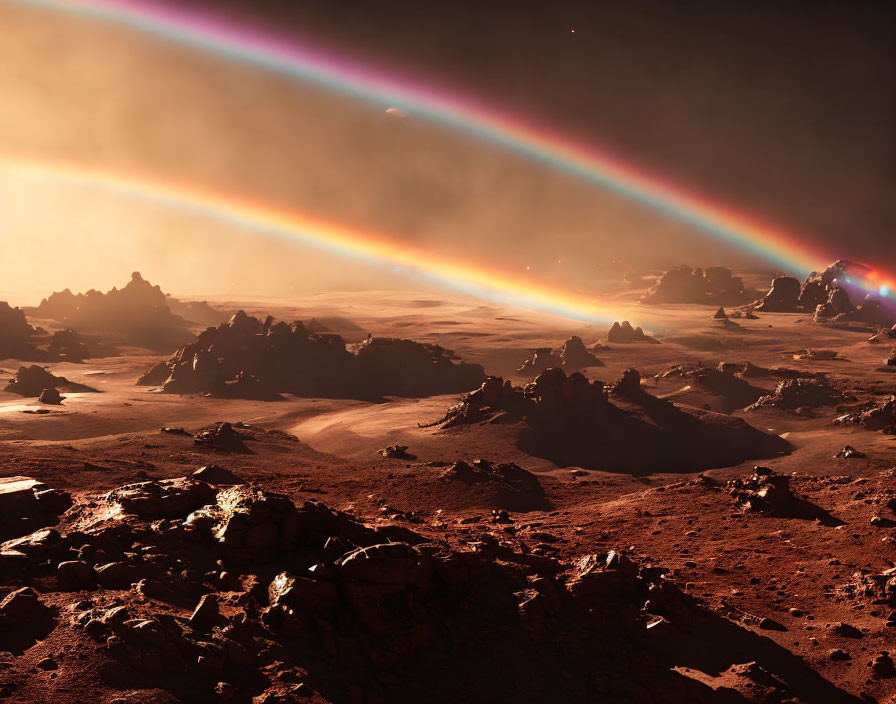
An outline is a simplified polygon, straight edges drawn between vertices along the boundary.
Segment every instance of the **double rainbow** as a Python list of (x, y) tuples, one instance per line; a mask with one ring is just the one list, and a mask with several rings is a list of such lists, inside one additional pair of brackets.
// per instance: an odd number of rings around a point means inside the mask
[(468, 97), (448, 94), (433, 87), (402, 78), (298, 42), (257, 32), (210, 15), (143, 0), (8, 0), (26, 5), (43, 7), (117, 24), (204, 51), (314, 84), (383, 108), (397, 107), (416, 118), (425, 119), (570, 174), (650, 208), (765, 259), (787, 271), (804, 275), (827, 264), (832, 257), (810, 248), (790, 234), (761, 223), (654, 176), (645, 173), (598, 148), (587, 145), (516, 116), (505, 114)]
[[(788, 272), (802, 275), (820, 269), (835, 258), (783, 231), (760, 222), (657, 177), (647, 174), (600, 149), (463, 96), (452, 95), (297, 42), (266, 34), (208, 15), (147, 1), (135, 0), (4, 0), (66, 12), (116, 24), (206, 52), (288, 76), (384, 108), (394, 108), (570, 174), (650, 208), (705, 233), (765, 259)], [(581, 319), (595, 319), (596, 307), (579, 297), (485, 270), (443, 260), (396, 245), (383, 235), (356, 231), (210, 193), (122, 174), (60, 168), (56, 176), (68, 181), (82, 181), (185, 207), (279, 234), (290, 233), (299, 240), (328, 246), (337, 251), (389, 260), (426, 272), (430, 277), (494, 300), (528, 302), (527, 306)], [(54, 167), (33, 168), (20, 164), (15, 167), (51, 178)], [(892, 290), (879, 273), (868, 288)]]

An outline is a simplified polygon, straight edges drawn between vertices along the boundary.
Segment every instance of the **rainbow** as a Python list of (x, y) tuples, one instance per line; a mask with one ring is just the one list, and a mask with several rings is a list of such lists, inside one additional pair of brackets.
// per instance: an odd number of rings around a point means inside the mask
[(417, 274), (426, 281), (481, 299), (589, 323), (605, 323), (617, 319), (621, 310), (597, 305), (593, 298), (564, 292), (501, 272), (446, 259), (421, 250), (398, 244), (385, 235), (369, 230), (350, 228), (323, 220), (249, 201), (238, 196), (211, 192), (123, 173), (54, 162), (0, 160), (0, 186), (4, 178), (37, 180), (41, 185), (87, 188), (180, 210), (231, 226), (369, 262), (401, 267), (405, 274)]
[(27, 5), (53, 9), (124, 26), (237, 61), (296, 78), (383, 108), (397, 107), (416, 118), (421, 118), (555, 168), (625, 197), (762, 258), (791, 273), (804, 275), (822, 268), (835, 257), (810, 247), (792, 234), (766, 225), (657, 177), (645, 173), (601, 149), (577, 141), (519, 117), (508, 115), (470, 98), (447, 93), (298, 42), (258, 32), (211, 16), (152, 2), (137, 0), (6, 0)]

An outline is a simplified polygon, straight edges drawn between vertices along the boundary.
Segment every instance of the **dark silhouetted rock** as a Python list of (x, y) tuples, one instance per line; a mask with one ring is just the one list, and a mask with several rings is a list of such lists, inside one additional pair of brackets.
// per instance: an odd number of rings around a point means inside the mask
[(771, 288), (756, 305), (756, 310), (767, 312), (797, 312), (800, 297), (801, 285), (798, 279), (788, 276), (779, 276), (772, 281)]
[(290, 325), (270, 319), (263, 322), (239, 310), (226, 324), (203, 331), (193, 343), (181, 348), (168, 362), (153, 366), (137, 383), (144, 385), (160, 385), (166, 393), (197, 394), (276, 401), (283, 392), (303, 396), (344, 397), (376, 399), (389, 395), (416, 397), (474, 389), (484, 378), (482, 366), (456, 361), (452, 352), (438, 345), (423, 344), (401, 339), (371, 338), (349, 350), (339, 335), (312, 333), (300, 321)]
[(637, 370), (628, 370), (614, 386), (611, 403), (602, 381), (590, 381), (578, 372), (568, 375), (561, 369), (548, 369), (524, 388), (516, 387), (498, 377), (489, 377), (479, 389), (463, 396), (438, 423), (445, 429), (473, 423), (515, 423), (519, 429), (518, 446), (525, 451), (561, 465), (635, 472), (659, 463), (671, 472), (673, 467), (689, 471), (738, 463), (748, 458), (771, 458), (787, 453), (791, 447), (785, 440), (753, 428), (741, 419), (673, 404), (648, 394), (641, 386)]
[(245, 443), (244, 437), (227, 422), (221, 422), (196, 434), (194, 441), (195, 444), (200, 445), (224, 452), (247, 453), (251, 452)]
[(44, 404), (57, 405), (61, 404), (64, 398), (56, 388), (46, 388), (41, 391), (39, 398), (39, 402)]
[(36, 332), (27, 322), (24, 312), (18, 308), (11, 307), (8, 303), (0, 301), (0, 359), (7, 358), (30, 359), (34, 349), (31, 345), (31, 338)]
[(12, 381), (3, 390), (27, 397), (40, 397), (45, 390), (63, 388), (71, 392), (93, 392), (97, 390), (85, 385), (71, 382), (64, 377), (55, 376), (45, 368), (35, 365), (27, 367), (21, 367)]
[(91, 356), (90, 350), (78, 333), (70, 329), (64, 329), (53, 334), (48, 350), (50, 357), (55, 360), (74, 362), (80, 362), (87, 359)]
[(524, 374), (538, 374), (550, 368), (560, 367), (570, 372), (589, 367), (604, 366), (603, 362), (587, 349), (580, 337), (574, 335), (560, 347), (555, 350), (548, 348), (540, 348), (534, 351), (531, 357), (526, 360), (517, 371)]

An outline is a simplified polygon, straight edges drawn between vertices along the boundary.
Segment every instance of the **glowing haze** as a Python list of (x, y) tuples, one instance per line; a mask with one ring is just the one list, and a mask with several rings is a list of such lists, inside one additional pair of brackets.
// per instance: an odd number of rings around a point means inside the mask
[[(833, 258), (809, 243), (645, 173), (597, 149), (458, 96), (450, 95), (296, 44), (162, 6), (132, 2), (7, 0), (9, 4), (69, 12), (78, 20), (60, 31), (97, 33), (127, 27), (149, 35), (151, 44), (134, 49), (134, 66), (144, 69), (148, 55), (173, 62), (155, 74), (130, 71), (128, 86), (116, 77), (123, 104), (133, 101), (126, 118), (83, 108), (91, 97), (78, 94), (74, 104), (69, 135), (47, 115), (43, 126), (31, 128), (26, 109), (6, 108), (10, 143), (3, 149), (20, 162), (6, 173), (9, 178), (40, 174), (45, 184), (102, 186), (105, 199), (114, 193), (204, 215), (228, 231), (178, 219), (104, 203), (117, 217), (102, 223), (95, 243), (72, 223), (96, 195), (82, 189), (73, 208), (72, 195), (54, 191), (58, 226), (80, 239), (85, 274), (112, 251), (125, 257), (120, 241), (133, 236), (149, 258), (192, 269), (198, 286), (216, 285), (203, 277), (218, 266), (236, 232), (259, 228), (307, 244), (327, 244), (322, 254), (304, 256), (295, 269), (313, 285), (322, 285), (326, 268), (341, 285), (348, 278), (363, 279), (366, 285), (389, 285), (410, 270), (426, 279), (493, 300), (505, 300), (582, 319), (595, 318), (592, 296), (574, 293), (586, 282), (593, 291), (597, 256), (609, 261), (630, 249), (673, 252), (676, 258), (721, 256), (732, 246), (790, 272), (804, 274)], [(235, 111), (225, 85), (198, 114), (186, 82), (170, 93), (188, 64), (203, 64), (193, 55), (172, 57), (153, 43), (160, 39), (298, 82), (287, 91), (257, 74), (237, 76), (260, 87), (249, 112)], [(288, 255), (275, 245), (250, 243), (256, 264), (271, 267), (266, 279), (289, 278)], [(105, 52), (71, 68), (82, 78), (110, 71)], [(207, 85), (225, 72), (232, 81), (234, 70), (201, 65), (196, 82)], [(261, 127), (251, 120), (273, 103), (285, 108)], [(7, 228), (7, 237), (34, 238), (22, 221)], [(86, 163), (100, 159), (105, 166), (71, 169), (69, 162)], [(487, 175), (464, 192), (454, 184)], [(30, 179), (32, 206), (40, 200), (35, 179)], [(146, 93), (153, 99), (154, 121), (146, 116)], [(141, 261), (121, 262), (122, 272), (141, 267)], [(16, 77), (26, 94), (31, 87), (24, 72)], [(333, 263), (335, 254), (355, 257), (346, 265)], [(372, 106), (381, 116), (377, 123), (359, 102)], [(296, 137), (289, 132), (301, 118), (305, 129)], [(359, 255), (375, 259), (379, 268), (358, 262)], [(316, 158), (296, 163), (318, 144)], [(345, 159), (346, 134), (356, 153)], [(711, 239), (698, 249), (695, 231)], [(133, 234), (156, 226), (154, 236)], [(97, 84), (98, 101), (110, 95)], [(197, 271), (197, 259), (204, 259), (208, 270)], [(428, 191), (410, 194), (422, 181)], [(222, 126), (223, 107), (232, 123)], [(21, 268), (5, 277), (15, 283)], [(159, 251), (147, 253), (153, 238)]]

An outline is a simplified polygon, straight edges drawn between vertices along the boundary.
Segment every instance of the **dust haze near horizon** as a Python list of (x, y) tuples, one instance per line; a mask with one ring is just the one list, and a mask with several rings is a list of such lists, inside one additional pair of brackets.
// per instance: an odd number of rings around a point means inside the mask
[[(533, 278), (572, 289), (597, 291), (606, 276), (620, 278), (625, 269), (676, 264), (754, 266), (763, 262), (625, 200), (469, 138), (441, 130), (409, 116), (397, 119), (382, 106), (363, 105), (315, 88), (102, 23), (0, 2), (0, 84), (0, 151), (6, 157), (77, 163), (207, 189), (318, 217), (363, 230), (372, 229), (446, 257), (507, 272), (531, 271)], [(6, 255), (0, 268), (1, 288), (8, 292), (47, 293), (67, 287), (77, 291), (123, 284), (134, 269), (175, 294), (204, 295), (244, 293), (277, 295), (330, 289), (355, 290), (427, 286), (392, 270), (281, 242), (190, 214), (92, 190), (8, 179), (0, 189), (0, 215)]]

